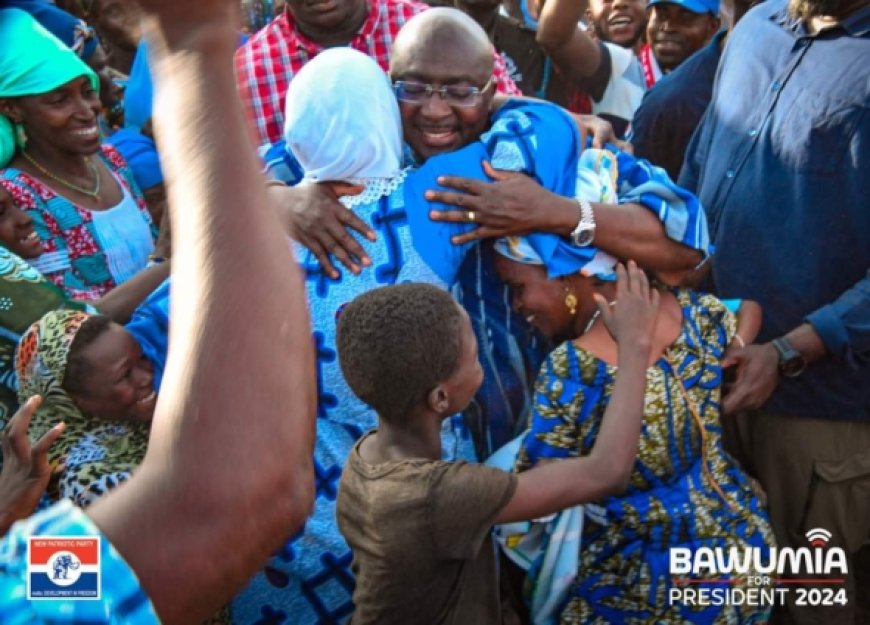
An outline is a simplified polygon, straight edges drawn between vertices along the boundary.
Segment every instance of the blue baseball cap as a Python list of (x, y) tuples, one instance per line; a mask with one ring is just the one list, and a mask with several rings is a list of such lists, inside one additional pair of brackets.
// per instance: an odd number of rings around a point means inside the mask
[(719, 13), (719, 0), (648, 0), (648, 6), (665, 3), (674, 4), (694, 13), (700, 14), (709, 13), (716, 15)]

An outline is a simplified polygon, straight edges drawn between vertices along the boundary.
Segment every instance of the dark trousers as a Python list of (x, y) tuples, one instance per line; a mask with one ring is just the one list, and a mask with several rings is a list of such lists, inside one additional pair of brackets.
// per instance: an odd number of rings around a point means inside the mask
[(846, 582), (848, 606), (823, 606), (795, 605), (797, 586), (791, 586), (787, 605), (774, 611), (771, 624), (856, 625), (858, 596), (870, 596), (870, 588), (855, 588), (855, 555), (870, 538), (870, 423), (798, 418), (756, 411), (723, 418), (723, 438), (726, 448), (763, 487), (767, 494), (771, 524), (779, 547), (809, 547), (806, 531), (822, 527), (833, 534), (827, 547), (842, 547), (849, 557), (849, 571)]

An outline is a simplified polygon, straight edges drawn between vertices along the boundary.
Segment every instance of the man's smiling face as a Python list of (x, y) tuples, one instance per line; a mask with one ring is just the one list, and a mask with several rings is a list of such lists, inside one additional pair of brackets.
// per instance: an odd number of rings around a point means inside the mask
[(420, 42), (403, 42), (395, 47), (391, 61), (391, 77), (393, 81), (409, 81), (430, 85), (435, 89), (448, 86), (475, 87), (482, 90), (480, 96), (473, 98), (468, 105), (460, 106), (444, 100), (437, 92), (416, 102), (399, 101), (405, 140), (419, 158), (424, 160), (434, 155), (455, 150), (477, 140), (488, 125), (491, 102), (495, 88), (491, 81), (493, 66), (492, 50), (487, 40), (482, 43), (467, 37), (463, 31), (444, 28), (435, 36), (428, 30)]

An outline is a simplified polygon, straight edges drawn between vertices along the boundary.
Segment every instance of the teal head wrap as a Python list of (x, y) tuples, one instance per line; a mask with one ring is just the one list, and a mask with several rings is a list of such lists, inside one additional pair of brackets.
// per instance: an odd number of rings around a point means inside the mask
[[(27, 12), (17, 9), (0, 10), (0, 66), (0, 98), (15, 97), (43, 94), (53, 90), (80, 76), (87, 76), (95, 90), (100, 89), (97, 75), (67, 46), (43, 27)], [(0, 113), (0, 167), (6, 166), (14, 154), (16, 145), (13, 125), (8, 118)]]

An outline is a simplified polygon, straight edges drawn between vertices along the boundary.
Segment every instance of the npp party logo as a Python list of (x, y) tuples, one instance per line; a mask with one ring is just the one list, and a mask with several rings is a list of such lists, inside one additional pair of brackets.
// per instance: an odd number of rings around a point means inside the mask
[(30, 537), (28, 547), (28, 599), (100, 599), (99, 537)]

